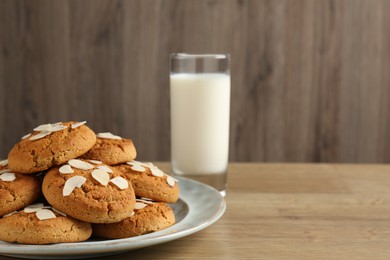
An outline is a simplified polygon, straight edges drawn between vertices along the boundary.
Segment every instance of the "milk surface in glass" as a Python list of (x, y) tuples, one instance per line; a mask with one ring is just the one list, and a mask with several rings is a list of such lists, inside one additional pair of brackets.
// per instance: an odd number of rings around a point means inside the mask
[[(229, 144), (230, 85), (230, 75), (221, 73), (174, 73), (170, 75), (171, 97), (171, 130), (172, 138), (171, 142), (172, 162), (172, 169), (174, 174), (181, 175), (201, 176), (213, 178), (213, 175), (226, 175), (228, 162)], [(222, 179), (220, 185), (224, 185), (225, 179)]]

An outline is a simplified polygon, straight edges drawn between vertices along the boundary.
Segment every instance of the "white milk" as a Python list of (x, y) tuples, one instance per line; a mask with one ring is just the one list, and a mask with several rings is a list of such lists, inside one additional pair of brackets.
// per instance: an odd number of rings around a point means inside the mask
[(226, 74), (216, 73), (183, 74), (171, 74), (170, 78), (171, 84), (171, 136), (172, 168), (174, 173), (180, 175), (192, 175), (215, 174), (223, 173), (227, 170), (229, 146), (229, 123), (230, 101), (230, 76)]

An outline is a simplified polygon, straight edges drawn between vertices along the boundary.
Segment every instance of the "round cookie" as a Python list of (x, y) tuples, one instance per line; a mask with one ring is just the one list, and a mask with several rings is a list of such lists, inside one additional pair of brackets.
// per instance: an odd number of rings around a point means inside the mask
[(154, 165), (150, 163), (144, 163), (136, 161), (132, 161), (125, 164), (123, 164), (112, 166), (117, 169), (123, 173), (123, 176), (131, 182), (135, 192), (136, 196), (148, 198), (152, 199), (154, 201), (170, 203), (174, 203), (178, 200), (179, 196), (179, 186), (176, 179), (164, 173)]
[(28, 212), (22, 210), (13, 214), (7, 215), (0, 219), (0, 240), (12, 243), (14, 242), (24, 244), (48, 244), (55, 243), (76, 242), (85, 241), (91, 236), (92, 232), (91, 224), (58, 213), (49, 207), (44, 208), (37, 208), (32, 212)]
[(97, 140), (95, 145), (85, 154), (80, 157), (84, 159), (89, 159), (98, 160), (108, 165), (113, 165), (126, 162), (131, 161), (135, 159), (137, 154), (135, 147), (131, 139), (125, 139), (110, 133), (98, 133), (97, 136)]
[(11, 172), (11, 170), (7, 169), (7, 164), (1, 165), (0, 163), (0, 216), (16, 211), (30, 204), (36, 200), (39, 196), (41, 192), (41, 183), (38, 178), (34, 176), (15, 173)]
[(23, 137), (19, 143), (15, 144), (9, 153), (8, 158), (8, 163), (11, 170), (22, 173), (33, 173), (46, 170), (54, 166), (62, 164), (73, 158), (76, 158), (90, 150), (96, 142), (96, 135), (90, 128), (86, 126), (85, 122), (70, 122), (41, 125), (34, 129), (34, 132)]
[(172, 209), (165, 203), (155, 203), (148, 201), (137, 200), (136, 208), (131, 216), (117, 223), (105, 224), (93, 224), (92, 226), (94, 235), (104, 238), (114, 239), (131, 237), (146, 234), (165, 229), (175, 224), (175, 217)]
[(77, 219), (93, 223), (108, 223), (117, 222), (129, 216), (135, 206), (135, 196), (134, 191), (130, 183), (125, 179), (121, 177), (121, 173), (112, 168), (103, 164), (93, 164), (85, 160), (81, 160), (73, 159), (63, 166), (53, 168), (45, 175), (42, 186), (42, 191), (44, 196), (49, 203), (56, 208)]

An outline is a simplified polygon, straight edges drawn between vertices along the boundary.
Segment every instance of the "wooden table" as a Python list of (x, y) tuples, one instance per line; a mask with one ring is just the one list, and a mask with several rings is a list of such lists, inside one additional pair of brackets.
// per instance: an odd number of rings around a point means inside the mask
[[(349, 165), (327, 164), (271, 164), (249, 163), (232, 163), (229, 168), (227, 204), (227, 210), (223, 217), (213, 225), (199, 232), (184, 238), (163, 244), (130, 252), (116, 256), (115, 259), (278, 259), (390, 259), (390, 165)], [(159, 166), (169, 172), (169, 164), (160, 162)], [(98, 259), (113, 259), (112, 256)]]

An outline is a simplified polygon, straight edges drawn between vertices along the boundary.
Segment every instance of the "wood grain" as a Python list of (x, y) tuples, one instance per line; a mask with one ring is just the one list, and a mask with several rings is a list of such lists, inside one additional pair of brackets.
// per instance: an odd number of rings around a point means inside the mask
[[(117, 255), (114, 259), (390, 259), (390, 221), (390, 165), (350, 164), (295, 164), (233, 163), (229, 165), (228, 180), (227, 210), (222, 218), (208, 228), (189, 236), (166, 243)], [(169, 173), (170, 163), (156, 163), (160, 168)], [(100, 259), (112, 259), (112, 255)]]
[[(390, 213), (390, 165), (350, 164), (280, 164), (234, 163), (229, 165), (228, 180), (227, 210), (222, 218), (213, 225), (198, 233), (172, 242), (119, 255), (117, 259), (127, 259), (131, 257), (139, 259), (317, 259), (388, 259), (390, 255), (388, 244), (390, 240), (390, 224), (388, 220)], [(166, 163), (159, 163), (160, 167), (168, 172), (170, 165)]]
[(1, 0), (0, 8), (0, 157), (5, 157), (14, 143), (38, 124), (66, 120), (86, 120), (96, 132), (109, 131), (133, 139), (138, 149), (139, 160), (170, 160), (169, 60), (169, 54), (173, 52), (197, 52), (230, 53), (232, 78), (230, 161), (304, 162), (390, 162), (390, 122), (389, 118), (390, 82), (390, 36), (388, 32), (390, 4), (387, 0), (321, 0), (317, 1), (305, 0), (294, 1), (282, 0), (202, 0), (198, 1), (180, 0), (87, 0), (83, 1), (69, 0), (61, 1), (39, 0)]

